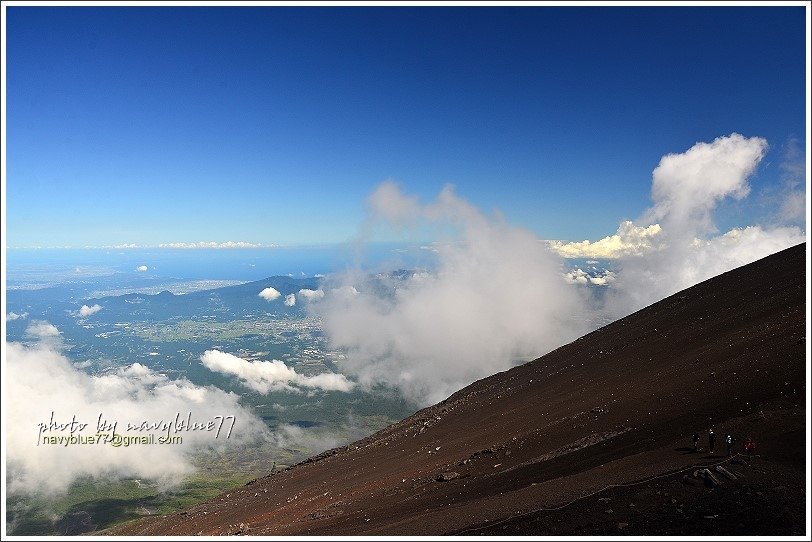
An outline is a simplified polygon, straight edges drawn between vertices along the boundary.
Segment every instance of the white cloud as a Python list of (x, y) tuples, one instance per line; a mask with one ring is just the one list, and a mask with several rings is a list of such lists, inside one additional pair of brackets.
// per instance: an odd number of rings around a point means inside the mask
[[(238, 445), (267, 435), (263, 422), (238, 404), (239, 396), (211, 387), (197, 386), (184, 379), (172, 380), (138, 363), (97, 375), (89, 375), (75, 367), (54, 343), (43, 341), (30, 346), (14, 343), (6, 343), (7, 372), (5, 402), (7, 420), (14, 420), (5, 426), (7, 450), (9, 492), (52, 493), (66, 490), (73, 481), (82, 476), (109, 479), (136, 477), (157, 481), (163, 486), (170, 486), (194, 470), (191, 458), (202, 450)], [(193, 422), (218, 422), (215, 416), (236, 416), (231, 437), (226, 438), (227, 421), (219, 438), (212, 431), (169, 431), (170, 436), (182, 436), (182, 444), (142, 444), (116, 447), (111, 442), (91, 444), (64, 444), (70, 436), (87, 438), (96, 436), (99, 415), (110, 422), (117, 422), (116, 435), (127, 436), (156, 434), (155, 439), (167, 432), (162, 430), (137, 431), (126, 427), (127, 423), (164, 421), (170, 424), (177, 419), (185, 419), (190, 412)], [(73, 419), (88, 426), (74, 433), (48, 428), (52, 412), (55, 423), (68, 423)], [(45, 444), (41, 437), (52, 436), (65, 439), (59, 444)], [(45, 338), (54, 336), (49, 326)], [(40, 423), (45, 430), (40, 434)]]
[(234, 249), (257, 248), (263, 248), (272, 247), (276, 245), (265, 245), (241, 241), (228, 241), (222, 242), (204, 241), (198, 242), (176, 242), (160, 244), (158, 246), (159, 248), (182, 249)]
[(607, 270), (600, 272), (590, 273), (578, 268), (576, 268), (564, 274), (565, 281), (571, 284), (591, 285), (600, 286), (607, 286), (615, 280), (616, 276), (614, 272)]
[(142, 266), (138, 266), (136, 269), (137, 272), (146, 272), (148, 271), (148, 267), (145, 265), (140, 265)]
[(296, 303), (296, 299), (295, 294), (287, 294), (284, 300), (284, 305), (290, 307), (294, 306)]
[(805, 234), (797, 227), (765, 226), (754, 225), (717, 235), (713, 221), (713, 211), (724, 198), (742, 199), (750, 192), (749, 179), (767, 150), (767, 142), (761, 138), (745, 138), (737, 133), (709, 143), (699, 143), (684, 153), (665, 155), (653, 173), (652, 196), (654, 205), (645, 212), (641, 221), (656, 220), (662, 230), (658, 235), (659, 245), (656, 250), (624, 256), (621, 261), (617, 279), (607, 300), (610, 316), (621, 316), (716, 275), (756, 260), (805, 240)]
[(589, 258), (614, 259), (630, 255), (641, 255), (658, 246), (658, 237), (662, 230), (658, 224), (653, 224), (649, 226), (637, 226), (631, 221), (622, 221), (619, 226), (616, 234), (606, 237), (594, 242), (587, 240), (576, 242), (548, 241), (549, 246), (562, 257), (569, 258)]
[(29, 337), (36, 339), (48, 339), (58, 337), (60, 337), (60, 333), (57, 327), (45, 321), (34, 320), (30, 323), (26, 329), (25, 334)]
[(585, 328), (580, 289), (562, 287), (558, 258), (529, 231), (511, 226), (498, 217), (487, 217), (446, 187), (434, 202), (421, 206), (414, 197), (403, 195), (392, 182), (381, 185), (369, 200), (371, 216), (364, 229), (370, 229), (383, 220), (385, 227), (403, 225), (457, 232), (452, 241), (436, 244), (438, 266), (435, 271), (392, 280), (384, 276), (372, 279), (364, 272), (357, 271), (331, 277), (325, 284), (326, 297), (309, 308), (321, 317), (331, 346), (348, 351), (341, 368), (356, 376), (363, 385), (382, 383), (398, 387), (408, 399), (424, 404), (435, 402), (475, 380), (512, 366), (517, 360), (535, 357), (581, 334)]
[(806, 215), (806, 197), (804, 191), (802, 190), (790, 190), (784, 194), (784, 198), (779, 209), (780, 216), (783, 220), (790, 221), (803, 220)]
[(78, 314), (81, 317), (87, 317), (96, 313), (102, 309), (101, 305), (95, 304), (91, 306), (84, 305), (79, 309)]
[(272, 287), (268, 287), (259, 292), (258, 296), (263, 298), (268, 301), (272, 301), (280, 297), (281, 293)]
[(806, 163), (804, 152), (799, 145), (797, 139), (793, 138), (787, 142), (784, 151), (784, 155), (780, 166), (782, 173), (781, 199), (778, 214), (780, 220), (791, 223), (804, 223), (806, 216), (806, 195), (805, 191)]
[(669, 154), (663, 157), (653, 172), (652, 197), (654, 204), (647, 212), (644, 221), (650, 223), (658, 223), (668, 231), (672, 225), (688, 226), (693, 231), (706, 231), (712, 229), (711, 212), (723, 198), (742, 199), (750, 193), (750, 187), (747, 181), (767, 150), (767, 140), (757, 137), (746, 138), (736, 132), (729, 136), (716, 138), (712, 143), (699, 142), (682, 154)]
[(308, 301), (321, 299), (325, 296), (324, 291), (320, 289), (316, 290), (308, 289), (302, 289), (298, 292), (300, 297)]
[[(713, 222), (715, 208), (725, 199), (744, 199), (750, 191), (748, 181), (767, 150), (767, 141), (758, 137), (747, 138), (735, 133), (708, 143), (698, 143), (684, 152), (664, 156), (652, 175), (652, 205), (638, 221), (622, 221), (616, 233), (594, 242), (539, 242), (532, 233), (511, 226), (499, 217), (489, 218), (445, 188), (435, 201), (423, 206), (416, 197), (404, 195), (393, 181), (380, 185), (368, 199), (370, 218), (362, 225), (361, 239), (383, 222), (385, 229), (408, 227), (420, 232), (442, 232), (445, 236), (425, 248), (437, 253), (437, 270), (394, 279), (380, 274), (375, 280), (359, 270), (333, 276), (324, 283), (324, 301), (309, 308), (321, 317), (331, 346), (348, 352), (341, 368), (356, 376), (361, 385), (386, 384), (400, 388), (406, 397), (423, 404), (439, 401), (474, 380), (511, 366), (518, 360), (539, 356), (603, 322), (626, 314), (698, 282), (806, 240), (798, 227), (752, 225), (719, 235)], [(559, 256), (615, 260), (613, 271), (574, 269), (563, 276), (572, 286), (563, 288)], [(594, 288), (577, 288), (579, 284), (603, 287), (599, 296)]]
[(204, 366), (211, 371), (237, 376), (243, 385), (262, 394), (266, 394), (276, 391), (302, 391), (301, 388), (320, 389), (326, 391), (338, 391), (347, 392), (353, 388), (353, 383), (343, 375), (335, 373), (324, 373), (313, 376), (307, 376), (297, 373), (295, 369), (278, 360), (266, 361), (249, 361), (228, 353), (217, 350), (208, 350), (200, 357)]
[(20, 319), (24, 319), (28, 317), (28, 312), (24, 312), (19, 314), (14, 312), (9, 312), (6, 316), (7, 321), (11, 321)]
[(413, 225), (425, 209), (420, 205), (417, 197), (404, 195), (395, 181), (388, 180), (378, 185), (368, 198), (367, 203), (373, 214), (376, 218), (384, 220), (386, 223), (400, 227), (404, 226)]

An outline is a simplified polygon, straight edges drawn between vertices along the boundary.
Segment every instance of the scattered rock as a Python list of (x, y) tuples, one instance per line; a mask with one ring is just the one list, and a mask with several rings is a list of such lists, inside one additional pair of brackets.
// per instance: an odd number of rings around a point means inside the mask
[(629, 524), (625, 522), (620, 522), (617, 524), (617, 528), (620, 530), (621, 530), (628, 526)]
[(436, 481), (440, 482), (444, 482), (452, 480), (461, 476), (456, 472), (450, 471), (441, 473), (436, 477)]

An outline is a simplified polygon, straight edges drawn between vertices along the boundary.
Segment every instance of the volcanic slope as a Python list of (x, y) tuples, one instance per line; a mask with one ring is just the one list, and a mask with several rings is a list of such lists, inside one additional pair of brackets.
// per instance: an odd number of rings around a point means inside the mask
[[(374, 535), (510, 534), (803, 534), (805, 527), (805, 351), (805, 243), (691, 287), (583, 337), (536, 360), (473, 383), (443, 401), (355, 443), (320, 454), (296, 466), (251, 482), (189, 510), (118, 526), (111, 534), (209, 535), (226, 534), (289, 535), (367, 534)], [(748, 462), (740, 453), (746, 437), (756, 439), (757, 455)], [(736, 438), (732, 457), (726, 457), (724, 437), (729, 432)], [(718, 436), (714, 454), (708, 451), (707, 430), (713, 428)], [(693, 432), (701, 432), (700, 452), (691, 451)], [(697, 466), (710, 466), (714, 479), (705, 480)], [(720, 463), (736, 480), (713, 469)]]

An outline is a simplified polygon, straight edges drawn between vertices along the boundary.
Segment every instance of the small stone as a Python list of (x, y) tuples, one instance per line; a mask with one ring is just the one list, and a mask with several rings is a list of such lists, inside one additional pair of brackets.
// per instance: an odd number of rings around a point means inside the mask
[(459, 477), (459, 473), (455, 472), (444, 472), (440, 474), (436, 477), (436, 481), (441, 482), (449, 481), (451, 480)]
[(629, 524), (625, 522), (620, 522), (617, 524), (617, 528), (621, 530), (628, 526)]

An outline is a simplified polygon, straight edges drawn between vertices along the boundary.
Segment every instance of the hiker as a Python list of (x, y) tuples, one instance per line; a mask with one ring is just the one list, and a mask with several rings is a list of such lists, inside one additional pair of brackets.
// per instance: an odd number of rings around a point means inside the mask
[(748, 438), (744, 445), (745, 450), (747, 454), (748, 460), (749, 461), (754, 454), (755, 452), (755, 444), (752, 438), (748, 437)]
[(698, 432), (695, 432), (693, 436), (693, 449), (695, 453), (698, 452), (698, 443), (700, 439), (700, 436)]
[(715, 445), (716, 436), (713, 430), (714, 429), (710, 429), (708, 437), (708, 441), (710, 453), (713, 454)]

